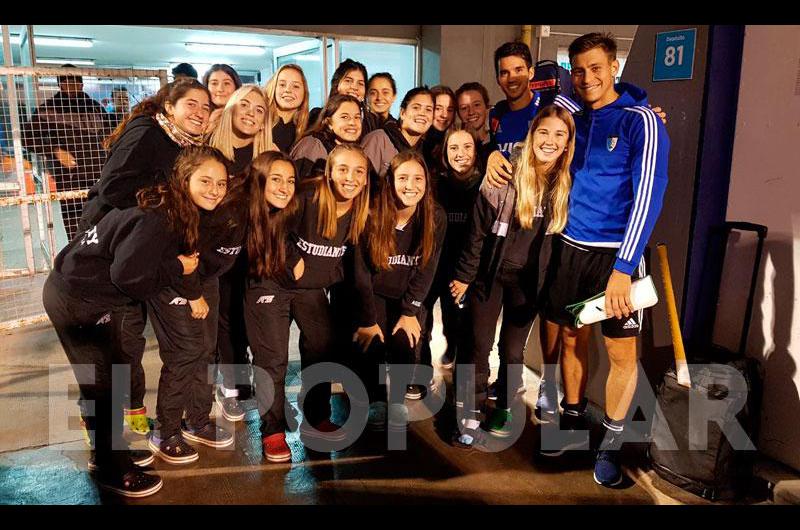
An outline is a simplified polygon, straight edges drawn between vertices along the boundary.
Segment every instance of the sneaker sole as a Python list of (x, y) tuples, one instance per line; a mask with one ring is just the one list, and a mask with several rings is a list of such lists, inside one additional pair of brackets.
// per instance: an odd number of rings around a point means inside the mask
[(291, 461), (292, 457), (291, 453), (287, 455), (274, 456), (268, 455), (264, 455), (267, 460), (271, 462), (284, 462)]
[[(155, 459), (155, 455), (151, 454), (149, 458), (143, 459), (139, 461), (134, 461), (133, 464), (139, 467), (144, 467), (148, 466), (153, 463)], [(95, 463), (89, 462), (87, 465), (89, 471), (95, 471), (99, 468)]]
[(148, 439), (148, 446), (154, 454), (156, 456), (168, 463), (176, 465), (188, 464), (199, 460), (199, 454), (196, 453), (187, 457), (172, 457), (162, 452), (159, 447), (154, 444)]
[(423, 398), (422, 394), (410, 394), (406, 393), (405, 395), (405, 399), (412, 400), (419, 400)]
[(501, 438), (506, 438), (510, 436), (512, 432), (506, 432), (490, 430), (490, 434), (496, 437)]
[(386, 424), (384, 423), (376, 424), (378, 423), (374, 423), (372, 424), (368, 424), (367, 426), (370, 431), (375, 432), (385, 432), (386, 430)]
[(540, 455), (550, 457), (557, 457), (562, 455), (568, 451), (575, 450), (588, 449), (587, 444), (582, 442), (580, 443), (569, 444), (562, 449), (555, 451), (549, 451), (545, 452), (541, 450), (539, 452)]
[(188, 431), (181, 429), (181, 433), (184, 439), (189, 442), (193, 442), (201, 444), (209, 447), (216, 448), (224, 448), (233, 445), (235, 441), (233, 437), (225, 441), (213, 441), (202, 438), (194, 435)]
[(596, 474), (593, 473), (593, 477), (595, 482), (599, 485), (606, 487), (613, 487), (617, 486), (621, 484), (623, 480), (623, 478), (622, 473), (620, 476), (617, 481), (616, 481), (612, 483), (606, 483), (602, 482), (597, 478)]
[(122, 496), (132, 498), (141, 498), (146, 497), (152, 495), (156, 493), (162, 488), (163, 484), (163, 479), (155, 485), (149, 489), (138, 492), (132, 492), (105, 484), (99, 482), (99, 486), (102, 488), (115, 493)]
[(346, 435), (342, 434), (333, 435), (325, 434), (309, 433), (311, 432), (301, 430), (300, 433), (301, 437), (305, 437), (327, 441), (332, 442), (337, 442), (342, 441), (346, 439)]

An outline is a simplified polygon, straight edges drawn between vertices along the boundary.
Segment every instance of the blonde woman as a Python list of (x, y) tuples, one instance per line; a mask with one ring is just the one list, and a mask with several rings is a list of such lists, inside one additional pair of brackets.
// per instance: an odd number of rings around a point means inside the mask
[(271, 117), (270, 123), (273, 140), (282, 153), (288, 154), (297, 139), (303, 136), (308, 126), (309, 118), (309, 91), (306, 79), (301, 67), (295, 64), (287, 64), (280, 67), (267, 84), (265, 88), (265, 93)]
[[(512, 180), (501, 188), (482, 185), (473, 211), (469, 236), (456, 268), (450, 290), (455, 302), (465, 300), (470, 333), (456, 361), (457, 406), (460, 402), (458, 430), (453, 437), (453, 444), (459, 447), (483, 446), (486, 432), (501, 438), (512, 435), (511, 409), (516, 397), (523, 391), (522, 368), (524, 348), (538, 308), (538, 298), (546, 265), (542, 249), (546, 234), (560, 233), (566, 224), (568, 199), (571, 182), (569, 168), (574, 154), (575, 126), (569, 111), (552, 105), (542, 109), (533, 122), (517, 161)], [(499, 345), (501, 364), (498, 381), (497, 404), (483, 431), (480, 427), (487, 399), (490, 352), (493, 346), (497, 321), (502, 309), (503, 314)], [(475, 365), (475, 378), (458, 377), (459, 365)], [(521, 432), (521, 423), (517, 423), (515, 433)]]
[(249, 163), (261, 153), (268, 150), (278, 150), (272, 139), (272, 129), (267, 125), (270, 121), (270, 116), (266, 98), (260, 87), (253, 84), (246, 84), (235, 91), (229, 99), (220, 118), (219, 124), (211, 134), (208, 143), (222, 152), (232, 163), (230, 169), (231, 175), (236, 175), (242, 172)]

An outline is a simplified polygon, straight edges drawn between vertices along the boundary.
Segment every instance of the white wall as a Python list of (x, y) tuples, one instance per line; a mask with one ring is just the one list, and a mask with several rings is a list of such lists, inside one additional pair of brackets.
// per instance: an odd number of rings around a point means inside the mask
[[(797, 368), (800, 363), (800, 312), (796, 309), (800, 288), (800, 160), (800, 26), (747, 26), (746, 30), (727, 219), (763, 223), (769, 230), (747, 353), (762, 359), (766, 370), (760, 449), (769, 456), (800, 470), (800, 375)], [(734, 263), (743, 269), (753, 254), (728, 251)], [(738, 335), (737, 323), (719, 320), (717, 326)], [(723, 296), (739, 287), (735, 282), (723, 282)], [(751, 241), (733, 248), (753, 246)]]

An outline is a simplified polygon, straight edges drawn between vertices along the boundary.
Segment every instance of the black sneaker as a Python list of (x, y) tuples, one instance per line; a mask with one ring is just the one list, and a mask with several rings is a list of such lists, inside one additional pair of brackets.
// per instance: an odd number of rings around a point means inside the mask
[(182, 438), (181, 433), (176, 434), (165, 440), (164, 441), (152, 432), (148, 440), (148, 445), (155, 455), (168, 463), (178, 465), (191, 463), (196, 461), (200, 458), (198, 452)]
[[(129, 455), (134, 465), (141, 467), (149, 466), (154, 461), (155, 457), (151, 451), (147, 450), (128, 450)], [(88, 463), (88, 471), (95, 471), (99, 468), (96, 463), (96, 455), (95, 451), (92, 451)]]
[(234, 422), (240, 421), (244, 419), (245, 413), (239, 401), (238, 397), (226, 397), (219, 387), (215, 393), (215, 399), (222, 413), (223, 417), (229, 421)]
[[(559, 447), (546, 449), (540, 446), (539, 452), (542, 456), (553, 457), (557, 457), (562, 455), (568, 451), (579, 450), (588, 450), (590, 446), (588, 438), (588, 425), (585, 417), (585, 413), (578, 413), (574, 411), (565, 410), (560, 416), (559, 429), (561, 433), (566, 439)], [(541, 436), (546, 436), (547, 429), (555, 429), (552, 426), (543, 428)]]
[(440, 363), (441, 367), (445, 369), (450, 369), (454, 367), (456, 355), (455, 354), (455, 350), (448, 347), (443, 354), (441, 358)]
[(405, 398), (412, 400), (419, 400), (424, 398), (427, 394), (427, 390), (426, 386), (422, 385), (407, 385), (406, 389)]
[(194, 429), (183, 420), (181, 428), (181, 435), (188, 441), (198, 443), (217, 449), (231, 446), (234, 442), (234, 438), (232, 434), (226, 430), (210, 422), (200, 429)]
[(163, 485), (162, 478), (156, 475), (151, 475), (138, 470), (132, 470), (120, 477), (106, 477), (98, 478), (98, 483), (100, 487), (126, 497), (137, 498), (147, 497), (154, 494), (160, 490)]

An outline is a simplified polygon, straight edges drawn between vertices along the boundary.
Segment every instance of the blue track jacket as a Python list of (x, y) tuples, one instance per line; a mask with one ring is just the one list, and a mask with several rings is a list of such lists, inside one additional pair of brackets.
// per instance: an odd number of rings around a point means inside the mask
[(575, 154), (571, 167), (573, 182), (569, 200), (568, 222), (563, 234), (567, 239), (590, 246), (619, 248), (614, 268), (629, 275), (637, 268), (645, 247), (659, 215), (667, 182), (669, 139), (664, 125), (658, 116), (647, 107), (646, 92), (625, 82), (614, 87), (621, 96), (611, 104), (596, 110), (585, 108), (573, 115), (576, 126), (576, 139)]

